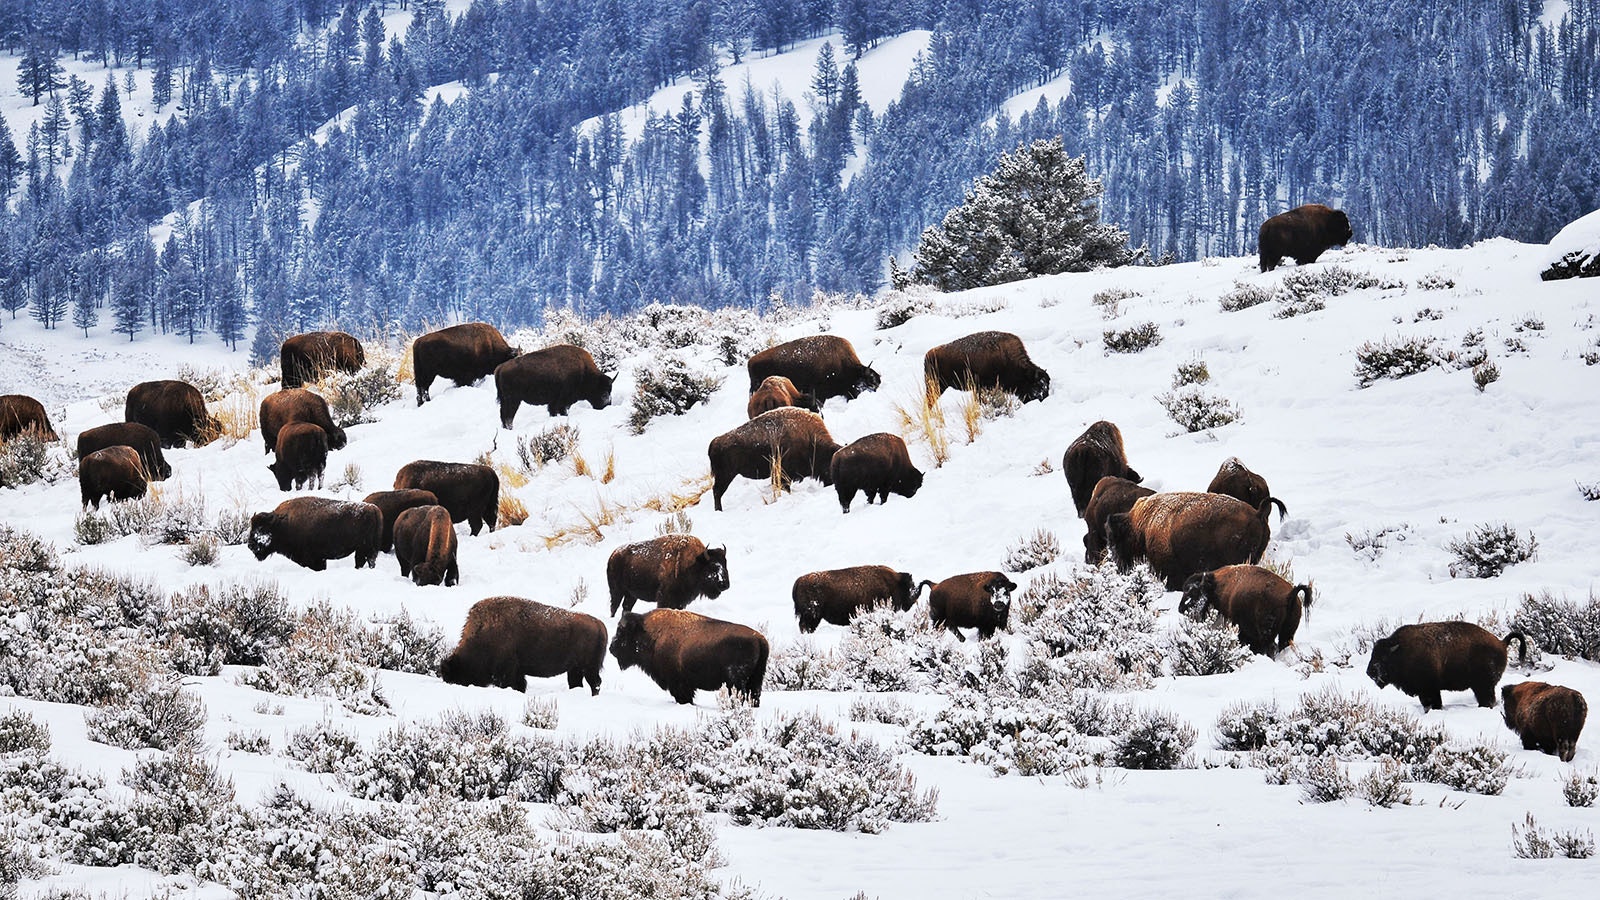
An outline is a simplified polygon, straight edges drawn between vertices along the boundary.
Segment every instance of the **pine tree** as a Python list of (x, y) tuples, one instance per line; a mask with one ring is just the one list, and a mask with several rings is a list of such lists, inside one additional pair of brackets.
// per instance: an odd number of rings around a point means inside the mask
[(59, 96), (55, 96), (47, 103), (45, 114), (40, 124), (41, 147), (45, 164), (50, 168), (71, 157), (70, 131), (71, 125), (64, 101)]
[(243, 337), (247, 321), (247, 314), (244, 306), (243, 293), (237, 277), (237, 269), (232, 262), (224, 262), (213, 266), (209, 275), (213, 332), (232, 350), (237, 350), (238, 341)]
[(73, 74), (69, 80), (67, 94), (67, 106), (76, 122), (80, 132), (80, 144), (86, 156), (88, 149), (94, 141), (96, 121), (94, 121), (95, 109), (93, 88), (84, 80)]
[(157, 112), (172, 100), (174, 74), (172, 61), (167, 52), (160, 52), (156, 55), (152, 76), (152, 100)]
[(0, 115), (0, 209), (4, 207), (21, 177), (26, 170), (26, 162), (14, 141), (12, 133), (7, 124), (3, 115)]
[(127, 335), (131, 343), (145, 327), (144, 316), (146, 308), (152, 301), (152, 290), (157, 278), (157, 266), (154, 248), (146, 235), (136, 231), (126, 239), (116, 261), (113, 276), (112, 307), (115, 322), (113, 332)]
[(42, 38), (36, 36), (28, 41), (18, 68), (18, 85), (21, 92), (32, 98), (32, 105), (37, 106), (43, 94), (52, 93), (66, 86), (62, 79), (63, 70), (54, 51), (45, 47)]
[(74, 327), (82, 330), (86, 339), (89, 335), (89, 330), (99, 324), (99, 291), (98, 279), (83, 268), (89, 264), (86, 257), (80, 257), (78, 276), (72, 292), (72, 320)]

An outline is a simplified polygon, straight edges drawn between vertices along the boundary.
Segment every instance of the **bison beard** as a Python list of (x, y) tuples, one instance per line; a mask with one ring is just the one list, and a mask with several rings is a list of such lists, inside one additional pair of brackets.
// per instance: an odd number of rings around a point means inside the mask
[(515, 597), (501, 596), (481, 600), (470, 609), (458, 645), (440, 663), (440, 677), (448, 683), (480, 687), (497, 686), (526, 691), (528, 677), (554, 677), (566, 673), (569, 689), (580, 687), (587, 680), (593, 696), (599, 692), (608, 636), (604, 624), (595, 617)]

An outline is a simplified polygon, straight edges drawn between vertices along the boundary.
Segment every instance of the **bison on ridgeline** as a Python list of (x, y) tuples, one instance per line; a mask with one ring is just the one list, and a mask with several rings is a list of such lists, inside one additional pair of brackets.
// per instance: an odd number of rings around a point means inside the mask
[(1024, 403), (1047, 398), (1050, 391), (1050, 378), (1047, 372), (1032, 362), (1021, 339), (1014, 333), (987, 331), (965, 336), (928, 350), (924, 359), (924, 374), (931, 394), (938, 396), (948, 389), (997, 388), (1015, 396)]
[(147, 426), (136, 423), (123, 422), (103, 425), (85, 430), (77, 436), (76, 455), (80, 460), (97, 451), (118, 445), (132, 447), (139, 455), (148, 479), (154, 482), (170, 477), (172, 470), (163, 454), (159, 435)]
[(751, 393), (757, 392), (768, 376), (786, 376), (798, 391), (811, 396), (819, 407), (832, 397), (842, 396), (853, 400), (863, 392), (874, 391), (881, 385), (881, 375), (869, 365), (862, 364), (851, 343), (846, 339), (833, 335), (811, 335), (771, 347), (752, 356), (747, 363)]
[(929, 617), (934, 629), (943, 628), (962, 642), (966, 640), (958, 628), (975, 627), (982, 639), (991, 638), (995, 632), (1008, 628), (1010, 595), (1018, 586), (1001, 572), (986, 571), (953, 576), (936, 583), (924, 581), (918, 586), (929, 586)]
[(1502, 687), (1503, 715), (1506, 725), (1519, 734), (1524, 748), (1558, 756), (1562, 762), (1571, 762), (1575, 754), (1576, 744), (1586, 720), (1587, 707), (1586, 700), (1580, 692), (1566, 687), (1539, 682), (1525, 682)]
[(652, 602), (661, 608), (682, 609), (699, 596), (715, 599), (730, 586), (725, 547), (707, 548), (701, 540), (691, 535), (670, 534), (652, 539), (623, 545), (610, 554), (606, 568), (611, 614), (616, 615), (619, 609), (630, 613), (636, 601)]
[(468, 323), (444, 328), (418, 337), (412, 344), (413, 373), (417, 390), (418, 407), (431, 399), (430, 388), (436, 378), (445, 378), (460, 386), (469, 385), (492, 374), (498, 366), (519, 355), (520, 350), (510, 346), (494, 326), (484, 323)]
[(1476, 624), (1460, 621), (1406, 624), (1374, 643), (1366, 674), (1380, 689), (1392, 683), (1404, 693), (1418, 698), (1426, 710), (1443, 708), (1441, 692), (1445, 690), (1471, 690), (1480, 707), (1492, 708), (1495, 704), (1495, 689), (1507, 665), (1509, 643), (1519, 642), (1519, 659), (1527, 660), (1527, 640), (1521, 633), (1513, 631), (1502, 640)]
[(915, 496), (923, 482), (924, 474), (912, 464), (907, 446), (902, 438), (893, 434), (881, 432), (863, 437), (838, 450), (833, 457), (830, 468), (831, 477), (844, 513), (848, 513), (853, 499), (858, 490), (864, 492), (869, 506), (876, 495), (881, 506), (891, 491), (907, 498)]
[(313, 382), (334, 371), (357, 373), (365, 364), (364, 349), (358, 340), (351, 335), (341, 331), (317, 331), (292, 336), (283, 341), (280, 348), (281, 385), (287, 389), (298, 388), (309, 382)]
[(1063, 456), (1062, 467), (1078, 516), (1084, 518), (1086, 509), (1101, 478), (1112, 476), (1137, 484), (1143, 480), (1141, 475), (1128, 465), (1121, 433), (1114, 423), (1102, 420), (1092, 424), (1068, 446)]
[(137, 384), (128, 391), (125, 406), (125, 421), (146, 425), (157, 433), (164, 448), (179, 448), (191, 441), (198, 446), (208, 442), (221, 433), (221, 423), (207, 412), (204, 399), (198, 389), (185, 382), (174, 380), (160, 380)]
[(443, 506), (431, 505), (409, 508), (400, 513), (393, 526), (393, 546), (402, 577), (410, 577), (417, 586), (437, 585), (452, 586), (458, 584), (457, 540), (450, 514)]
[(886, 600), (896, 612), (912, 609), (927, 582), (917, 584), (910, 573), (899, 572), (888, 566), (866, 565), (807, 573), (796, 579), (792, 588), (793, 605), (800, 629), (803, 633), (813, 633), (822, 621), (848, 627), (855, 616)]
[(1306, 204), (1269, 218), (1261, 225), (1258, 236), (1259, 266), (1261, 272), (1271, 271), (1286, 257), (1291, 257), (1300, 265), (1312, 264), (1326, 249), (1347, 244), (1354, 235), (1347, 216), (1343, 211), (1335, 210), (1321, 204)]
[(620, 618), (609, 650), (623, 671), (636, 665), (680, 704), (692, 704), (696, 690), (716, 691), (725, 686), (732, 692), (747, 697), (751, 705), (758, 707), (769, 653), (768, 641), (758, 632), (746, 626), (702, 616), (685, 610), (657, 609), (644, 614), (624, 613)]
[(774, 375), (766, 377), (751, 395), (747, 403), (747, 418), (753, 419), (765, 412), (782, 407), (794, 407), (813, 412), (820, 412), (820, 404), (811, 396), (800, 391), (790, 379), (783, 376)]
[(321, 396), (309, 390), (296, 388), (277, 391), (264, 397), (260, 404), (258, 418), (267, 453), (276, 452), (278, 432), (290, 423), (303, 422), (318, 426), (325, 432), (329, 449), (337, 450), (347, 446), (347, 432), (334, 424), (327, 401)]
[(373, 505), (319, 497), (297, 497), (282, 502), (273, 511), (257, 513), (252, 517), (247, 547), (262, 562), (274, 553), (281, 554), (297, 564), (315, 571), (325, 571), (329, 560), (354, 555), (356, 568), (375, 568), (382, 527), (382, 513)]
[(1270, 656), (1287, 648), (1293, 641), (1304, 612), (1311, 606), (1313, 594), (1311, 584), (1293, 585), (1270, 570), (1254, 565), (1230, 565), (1208, 572), (1193, 574), (1185, 583), (1178, 611), (1198, 621), (1204, 621), (1208, 610), (1215, 609), (1223, 618), (1237, 626), (1240, 641), (1255, 653)]
[(382, 514), (383, 523), (380, 551), (389, 552), (393, 546), (393, 527), (400, 513), (412, 507), (438, 505), (440, 501), (431, 491), (409, 489), (374, 492), (363, 499), (363, 502), (377, 506)]
[(147, 480), (143, 463), (137, 451), (125, 445), (117, 445), (90, 453), (79, 461), (79, 475), (82, 504), (99, 509), (101, 498), (110, 497), (114, 502), (142, 497), (147, 493)]
[(1221, 464), (1217, 473), (1207, 487), (1207, 492), (1227, 495), (1240, 500), (1253, 507), (1258, 507), (1270, 494), (1269, 486), (1264, 478), (1247, 467), (1236, 457), (1230, 457)]
[(766, 480), (773, 476), (773, 457), (778, 456), (783, 490), (788, 490), (791, 481), (813, 477), (828, 485), (832, 485), (831, 464), (840, 447), (833, 439), (819, 415), (791, 407), (781, 407), (765, 413), (713, 439), (709, 444), (708, 453), (713, 479), (714, 509), (721, 512), (723, 495), (736, 477)]
[(281, 492), (310, 487), (322, 488), (328, 453), (328, 437), (321, 427), (307, 422), (293, 422), (278, 431), (275, 461), (268, 466), (275, 476)]
[(565, 344), (519, 355), (497, 366), (493, 371), (503, 429), (510, 430), (520, 404), (545, 405), (550, 416), (565, 416), (574, 403), (585, 400), (595, 409), (604, 409), (611, 403), (614, 377), (601, 372), (590, 353), (581, 347)]
[(1113, 476), (1104, 476), (1096, 485), (1083, 514), (1086, 525), (1086, 533), (1083, 539), (1086, 564), (1097, 565), (1103, 560), (1107, 549), (1105, 524), (1112, 515), (1128, 513), (1139, 499), (1153, 495), (1157, 492), (1124, 478)]
[(1275, 498), (1267, 498), (1257, 509), (1226, 495), (1196, 492), (1166, 492), (1138, 499), (1128, 513), (1110, 515), (1106, 522), (1106, 543), (1120, 571), (1128, 571), (1138, 559), (1147, 559), (1152, 570), (1163, 579), (1167, 590), (1180, 590), (1190, 575), (1240, 563), (1259, 563), (1271, 538), (1268, 520), (1273, 504), (1285, 516), (1286, 508)]
[(56, 441), (58, 437), (49, 420), (43, 405), (33, 397), (19, 394), (0, 395), (0, 443), (26, 431), (35, 431), (44, 441)]
[(398, 471), (393, 486), (396, 490), (413, 489), (430, 491), (449, 512), (454, 522), (468, 522), (472, 536), (477, 536), (484, 524), (493, 532), (498, 525), (499, 475), (488, 465), (419, 460), (407, 464)]
[(526, 692), (528, 677), (554, 677), (566, 673), (569, 689), (580, 687), (587, 680), (593, 695), (598, 694), (607, 646), (606, 625), (592, 616), (516, 597), (500, 596), (480, 600), (470, 609), (457, 646), (440, 662), (439, 676), (447, 683), (477, 687), (499, 686)]

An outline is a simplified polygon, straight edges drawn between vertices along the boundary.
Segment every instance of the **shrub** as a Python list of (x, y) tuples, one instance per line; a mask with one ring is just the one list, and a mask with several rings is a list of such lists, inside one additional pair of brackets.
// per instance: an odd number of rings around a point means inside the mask
[(1531, 531), (1524, 541), (1508, 523), (1480, 525), (1463, 538), (1450, 541), (1446, 547), (1457, 559), (1448, 567), (1452, 577), (1486, 578), (1496, 577), (1510, 566), (1535, 558), (1538, 543)]
[(396, 363), (386, 359), (355, 373), (336, 371), (326, 375), (320, 386), (336, 425), (343, 428), (377, 421), (374, 409), (399, 399), (402, 392), (401, 382), (397, 376)]
[(1243, 416), (1229, 400), (1219, 395), (1208, 394), (1197, 388), (1188, 388), (1166, 393), (1156, 398), (1171, 419), (1190, 433), (1221, 427), (1239, 420)]
[(272, 743), (270, 739), (264, 732), (257, 730), (235, 730), (229, 732), (225, 739), (226, 745), (234, 751), (266, 755), (270, 755), (272, 751)]
[(1591, 341), (1580, 355), (1586, 366), (1592, 366), (1600, 364), (1600, 337)]
[(48, 450), (50, 445), (38, 431), (31, 428), (0, 442), (0, 487), (16, 487), (44, 480), (54, 481), (64, 474), (63, 467), (51, 459)]
[(530, 473), (549, 465), (564, 461), (578, 445), (579, 435), (577, 429), (564, 423), (551, 426), (533, 435), (517, 438), (517, 451), (523, 470)]
[(1190, 753), (1197, 736), (1195, 729), (1168, 713), (1157, 711), (1145, 711), (1138, 716), (1127, 733), (1117, 737), (1112, 756), (1118, 766), (1130, 769), (1164, 769), (1185, 768), (1191, 765)]
[(1482, 394), (1488, 385), (1499, 380), (1501, 373), (1499, 367), (1494, 363), (1485, 361), (1472, 368), (1472, 377), (1477, 390)]
[(1412, 800), (1412, 792), (1406, 781), (1408, 773), (1406, 766), (1393, 760), (1384, 760), (1363, 775), (1356, 785), (1356, 795), (1374, 806), (1388, 808), (1397, 805), (1409, 805)]
[(1531, 811), (1526, 816), (1521, 830), (1516, 824), (1512, 825), (1514, 855), (1521, 859), (1545, 859), (1562, 857), (1576, 859), (1587, 859), (1594, 855), (1595, 846), (1592, 833), (1587, 831), (1554, 831), (1548, 834), (1538, 825)]
[(459, 714), (442, 716), (439, 722), (402, 725), (381, 736), (370, 749), (364, 749), (340, 763), (334, 774), (352, 795), (362, 799), (417, 803), (436, 793), (472, 802), (507, 796), (521, 802), (551, 802), (562, 793), (566, 768), (565, 753), (559, 745), (544, 739), (508, 735), (504, 721), (491, 712), (473, 716)]
[(272, 582), (255, 582), (216, 590), (204, 585), (195, 586), (173, 596), (170, 623), (173, 632), (187, 642), (189, 650), (180, 655), (180, 671), (194, 675), (217, 675), (223, 665), (258, 666), (264, 664), (270, 653), (283, 647), (295, 632), (296, 622), (287, 602)]
[(362, 629), (352, 613), (336, 610), (324, 600), (297, 615), (293, 636), (282, 645), (266, 650), (261, 667), (240, 677), (240, 683), (267, 692), (308, 697), (328, 697), (357, 714), (384, 714), (389, 707), (379, 684), (363, 658)]
[(52, 744), (48, 727), (38, 722), (27, 712), (19, 710), (0, 716), (0, 755), (29, 752), (41, 755), (47, 754)]
[(933, 755), (965, 756), (992, 769), (996, 775), (1014, 773), (1026, 776), (1064, 773), (1087, 764), (1090, 755), (1076, 729), (1062, 714), (1036, 699), (988, 697), (973, 691), (962, 691), (953, 696), (951, 705), (913, 726), (907, 738), (915, 751)]
[[(1435, 321), (1442, 320), (1444, 313), (1431, 307), (1424, 307), (1416, 312), (1411, 319), (1414, 324), (1423, 321)], [(1396, 317), (1395, 320), (1398, 325), (1402, 321), (1401, 317)]]
[(1332, 688), (1302, 695), (1295, 707), (1281, 710), (1275, 702), (1234, 704), (1224, 709), (1215, 726), (1219, 750), (1250, 751), (1277, 748), (1294, 755), (1329, 755), (1343, 760), (1391, 758), (1410, 763), (1422, 762), (1446, 740), (1443, 730), (1400, 712), (1377, 705), (1357, 694), (1345, 695)]
[(1163, 596), (1162, 584), (1142, 565), (1123, 575), (1111, 563), (1078, 571), (1068, 580), (1049, 572), (1036, 577), (1012, 603), (1013, 628), (1025, 638), (1027, 650), (1022, 670), (1033, 691), (1043, 693), (1051, 690), (1051, 685), (1092, 687), (1107, 690), (1124, 690), (1147, 683), (1159, 670), (1161, 657), (1154, 635), (1156, 618), (1153, 605)]
[(1600, 599), (1592, 595), (1581, 604), (1556, 596), (1547, 590), (1537, 594), (1525, 594), (1511, 620), (1511, 628), (1521, 632), (1542, 651), (1600, 662)]
[(1203, 384), (1209, 381), (1210, 375), (1207, 365), (1204, 360), (1198, 358), (1178, 365), (1172, 381), (1172, 388), (1176, 390), (1188, 385)]
[(1594, 772), (1583, 774), (1574, 769), (1569, 774), (1563, 785), (1563, 795), (1568, 807), (1591, 808), (1600, 794), (1600, 777)]
[(835, 655), (819, 649), (806, 637), (794, 643), (780, 646), (770, 654), (764, 678), (764, 689), (771, 691), (830, 690), (839, 678), (839, 660)]
[(1336, 759), (1329, 757), (1318, 757), (1308, 760), (1299, 773), (1297, 780), (1301, 787), (1302, 801), (1306, 803), (1322, 803), (1343, 800), (1355, 792), (1356, 786)]
[(634, 434), (642, 434), (652, 419), (664, 415), (682, 415), (697, 404), (708, 401), (710, 397), (723, 383), (723, 377), (712, 372), (693, 369), (683, 355), (669, 354), (652, 365), (638, 368), (635, 373), (636, 385), (629, 425)]
[(446, 635), (439, 626), (415, 621), (403, 607), (398, 613), (376, 619), (361, 630), (358, 642), (360, 660), (366, 665), (381, 669), (434, 676), (448, 648)]
[(1204, 676), (1229, 673), (1238, 669), (1251, 659), (1253, 653), (1241, 644), (1237, 627), (1222, 618), (1213, 610), (1203, 623), (1181, 615), (1176, 627), (1168, 633), (1162, 641), (1161, 648), (1169, 663), (1171, 674), (1178, 676)]
[(335, 773), (341, 771), (361, 755), (361, 747), (355, 735), (339, 728), (329, 721), (324, 720), (316, 724), (304, 726), (290, 735), (285, 751), (286, 757), (301, 762), (311, 773)]
[(1454, 288), (1456, 284), (1453, 278), (1443, 271), (1438, 271), (1419, 277), (1414, 284), (1418, 291), (1427, 291), (1446, 290)]
[(547, 730), (553, 730), (557, 727), (559, 720), (559, 709), (556, 702), (553, 698), (540, 698), (536, 697), (527, 699), (524, 705), (521, 720), (522, 724), (528, 727)]
[(85, 545), (97, 545), (111, 539), (113, 535), (113, 530), (109, 521), (96, 512), (88, 510), (84, 510), (78, 514), (74, 522), (74, 535), (78, 543)]
[(1354, 372), (1360, 387), (1365, 388), (1381, 379), (1399, 379), (1420, 373), (1441, 365), (1443, 359), (1434, 346), (1435, 338), (1418, 338), (1386, 339), (1379, 343), (1365, 342), (1356, 350), (1357, 363)]
[(1103, 343), (1107, 353), (1136, 353), (1160, 344), (1162, 339), (1158, 326), (1152, 322), (1147, 322), (1132, 328), (1121, 330), (1108, 330), (1103, 332)]
[(857, 697), (850, 705), (848, 713), (850, 721), (863, 722), (872, 722), (895, 725), (904, 727), (910, 724), (912, 717), (912, 710), (903, 703), (892, 698), (868, 697)]
[(1354, 533), (1345, 533), (1345, 540), (1355, 554), (1369, 562), (1375, 562), (1386, 550), (1391, 540), (1397, 543), (1405, 541), (1411, 529), (1405, 522), (1394, 526), (1381, 526), (1377, 530), (1367, 529), (1358, 534)]
[(1580, 495), (1587, 501), (1593, 502), (1600, 499), (1600, 482), (1587, 483), (1589, 484), (1579, 483), (1577, 485)]
[(931, 311), (934, 307), (931, 296), (922, 292), (914, 293), (896, 292), (891, 294), (877, 307), (876, 318), (876, 329), (885, 330), (899, 326), (913, 318)]
[(1119, 315), (1121, 311), (1121, 302), (1140, 296), (1139, 292), (1123, 288), (1107, 288), (1096, 293), (1091, 297), (1091, 302), (1100, 309), (1103, 318), (1112, 319)]
[(1275, 288), (1249, 283), (1236, 283), (1235, 288), (1219, 297), (1219, 305), (1224, 312), (1239, 311), (1263, 304), (1275, 298), (1276, 292)]
[(206, 720), (205, 706), (198, 698), (182, 690), (176, 678), (152, 681), (132, 691), (125, 702), (116, 706), (85, 713), (85, 723), (90, 740), (128, 749), (152, 748), (162, 750), (192, 750), (200, 744)]
[(218, 543), (215, 537), (210, 534), (202, 534), (186, 547), (182, 554), (182, 558), (191, 566), (211, 566), (216, 564), (218, 557)]
[(1445, 743), (1435, 746), (1426, 759), (1412, 766), (1412, 775), (1415, 780), (1438, 783), (1460, 791), (1498, 796), (1504, 789), (1511, 773), (1506, 763), (1506, 754), (1491, 744), (1479, 742), (1468, 745)]
[(1006, 571), (1015, 572), (1023, 572), (1051, 564), (1060, 554), (1060, 545), (1054, 533), (1044, 528), (1039, 528), (1029, 535), (1021, 539), (1009, 548), (1003, 566)]

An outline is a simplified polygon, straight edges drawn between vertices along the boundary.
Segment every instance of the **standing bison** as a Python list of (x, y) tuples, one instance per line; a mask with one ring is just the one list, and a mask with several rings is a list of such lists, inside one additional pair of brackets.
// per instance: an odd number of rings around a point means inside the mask
[(692, 704), (696, 690), (716, 691), (725, 686), (749, 699), (752, 706), (758, 706), (769, 653), (768, 641), (758, 632), (746, 626), (707, 617), (678, 609), (657, 609), (644, 614), (623, 613), (609, 650), (624, 671), (636, 665), (680, 704)]
[(1475, 624), (1459, 621), (1405, 625), (1374, 643), (1366, 674), (1380, 689), (1392, 683), (1404, 693), (1418, 698), (1426, 710), (1443, 708), (1441, 690), (1472, 690), (1480, 707), (1492, 708), (1495, 704), (1495, 689), (1507, 665), (1509, 643), (1518, 641), (1521, 660), (1527, 659), (1527, 641), (1521, 633), (1513, 631), (1503, 640)]
[(1124, 478), (1113, 476), (1104, 476), (1096, 485), (1083, 514), (1086, 525), (1086, 533), (1083, 539), (1085, 550), (1085, 562), (1090, 565), (1097, 565), (1103, 560), (1107, 549), (1105, 525), (1111, 516), (1128, 513), (1139, 499), (1154, 495), (1155, 491)]
[(26, 431), (35, 431), (44, 441), (56, 441), (58, 437), (49, 420), (43, 405), (36, 399), (26, 395), (13, 394), (0, 396), (0, 443)]
[(1224, 461), (1207, 488), (1207, 492), (1228, 495), (1240, 500), (1253, 507), (1257, 507), (1270, 496), (1270, 489), (1265, 479), (1245, 466), (1237, 457), (1231, 457)]
[(1345, 245), (1354, 236), (1348, 218), (1343, 211), (1335, 210), (1321, 204), (1306, 204), (1269, 218), (1261, 225), (1258, 238), (1260, 272), (1272, 271), (1285, 257), (1292, 257), (1300, 266), (1315, 262), (1324, 251), (1332, 247)]
[(832, 485), (831, 464), (840, 447), (831, 436), (819, 415), (791, 407), (782, 407), (765, 413), (713, 439), (709, 444), (708, 453), (713, 479), (714, 509), (721, 512), (723, 495), (736, 476), (764, 480), (773, 476), (774, 456), (779, 460), (782, 488), (787, 491), (792, 480), (815, 478), (827, 485)]
[(1166, 590), (1179, 590), (1191, 574), (1240, 563), (1258, 564), (1270, 540), (1269, 516), (1274, 503), (1286, 515), (1282, 502), (1270, 497), (1255, 509), (1234, 498), (1217, 494), (1194, 492), (1169, 492), (1138, 499), (1128, 513), (1111, 515), (1106, 522), (1106, 542), (1120, 571), (1128, 571), (1138, 559), (1146, 559), (1155, 573), (1165, 581)]
[(619, 547), (611, 553), (606, 566), (611, 615), (616, 615), (619, 608), (630, 613), (636, 601), (654, 602), (660, 608), (682, 609), (699, 596), (715, 599), (730, 586), (725, 548), (707, 548), (701, 540), (690, 535), (670, 534), (664, 536)]
[(810, 395), (819, 406), (832, 397), (841, 396), (854, 400), (863, 392), (874, 391), (881, 385), (881, 375), (870, 366), (861, 363), (851, 343), (846, 339), (832, 335), (811, 335), (774, 346), (755, 354), (747, 362), (751, 392), (756, 393), (769, 376), (783, 376), (788, 378), (799, 392)]
[(766, 377), (751, 395), (747, 403), (747, 418), (753, 419), (765, 412), (782, 407), (794, 407), (820, 413), (820, 406), (814, 398), (804, 393), (788, 378), (783, 376), (774, 375)]
[(907, 447), (903, 439), (896, 435), (880, 432), (859, 439), (835, 452), (830, 467), (832, 480), (844, 513), (848, 513), (853, 499), (858, 490), (864, 492), (869, 506), (876, 495), (882, 505), (891, 491), (907, 498), (913, 497), (922, 486), (924, 474), (912, 464)]
[(949, 389), (997, 388), (1016, 396), (1024, 403), (1047, 398), (1050, 390), (1050, 378), (1047, 372), (1032, 362), (1021, 339), (1014, 333), (987, 331), (969, 335), (931, 349), (924, 356), (924, 371), (931, 395), (937, 396)]
[(413, 368), (419, 406), (431, 399), (429, 389), (436, 378), (443, 377), (460, 386), (471, 384), (491, 374), (501, 364), (517, 356), (520, 351), (510, 346), (494, 326), (484, 323), (468, 323), (444, 328), (418, 337), (412, 344)]
[(190, 442), (201, 445), (215, 438), (221, 431), (220, 422), (207, 413), (204, 400), (198, 389), (187, 383), (174, 379), (139, 383), (128, 391), (125, 406), (125, 421), (146, 425), (157, 433), (164, 448), (179, 448)]
[(267, 453), (276, 452), (278, 432), (290, 423), (303, 422), (316, 425), (325, 432), (329, 448), (335, 450), (344, 448), (347, 444), (347, 433), (333, 422), (328, 404), (323, 397), (309, 390), (296, 388), (283, 390), (267, 395), (260, 403), (258, 419)]
[(517, 356), (497, 366), (493, 372), (503, 428), (510, 430), (520, 404), (545, 405), (550, 416), (566, 415), (573, 404), (585, 400), (595, 409), (603, 409), (611, 403), (613, 378), (602, 373), (587, 350), (570, 344), (555, 346)]
[(419, 460), (407, 464), (397, 473), (393, 486), (396, 490), (412, 489), (430, 491), (449, 512), (454, 522), (468, 522), (472, 536), (477, 536), (485, 522), (492, 533), (498, 525), (499, 477), (493, 468), (486, 465)]
[(259, 561), (275, 553), (283, 555), (297, 564), (315, 571), (325, 571), (328, 561), (354, 555), (356, 568), (375, 568), (382, 527), (382, 514), (376, 507), (365, 503), (349, 502), (317, 497), (296, 497), (280, 503), (273, 511), (257, 513), (252, 517), (247, 546)]
[(142, 497), (147, 493), (147, 481), (143, 464), (137, 451), (128, 446), (116, 445), (91, 453), (80, 460), (79, 475), (82, 504), (98, 509), (102, 498), (110, 497), (114, 502)]
[(284, 388), (298, 388), (309, 382), (315, 381), (334, 371), (357, 372), (365, 365), (365, 352), (359, 341), (350, 334), (340, 331), (316, 331), (293, 336), (283, 341), (280, 350), (281, 383)]
[(847, 627), (857, 615), (884, 601), (888, 601), (896, 612), (912, 609), (926, 582), (917, 584), (910, 573), (899, 572), (888, 566), (867, 565), (807, 573), (796, 579), (792, 588), (793, 605), (800, 629), (803, 633), (813, 633), (822, 621)]
[(961, 641), (966, 641), (959, 628), (966, 627), (976, 628), (981, 639), (989, 639), (998, 631), (1008, 628), (1010, 594), (1017, 589), (1017, 584), (1000, 572), (988, 571), (953, 576), (937, 583), (925, 580), (922, 585), (931, 587), (928, 600), (930, 620), (934, 628), (943, 628)]
[(275, 461), (267, 467), (275, 475), (281, 492), (313, 486), (318, 489), (322, 488), (329, 446), (327, 434), (319, 426), (306, 422), (294, 422), (278, 430)]
[(1576, 744), (1586, 720), (1587, 707), (1586, 700), (1580, 692), (1566, 687), (1539, 682), (1526, 682), (1501, 688), (1504, 720), (1508, 727), (1517, 732), (1524, 748), (1558, 756), (1562, 762), (1571, 762), (1575, 755)]
[(80, 460), (99, 450), (121, 445), (130, 447), (138, 453), (148, 479), (154, 481), (170, 478), (172, 470), (163, 455), (159, 435), (149, 427), (136, 423), (123, 422), (103, 425), (88, 429), (80, 433), (77, 439), (76, 454)]
[(595, 617), (521, 598), (500, 596), (480, 600), (470, 609), (457, 646), (441, 662), (439, 674), (446, 683), (479, 687), (498, 686), (526, 692), (528, 677), (554, 677), (566, 673), (569, 689), (580, 687), (587, 680), (593, 696), (599, 692), (608, 636), (604, 624)]
[(394, 549), (402, 577), (411, 577), (417, 586), (436, 585), (452, 586), (458, 583), (457, 541), (450, 515), (443, 506), (432, 505), (409, 508), (400, 513), (393, 526)]
[(440, 500), (430, 491), (410, 489), (373, 492), (363, 499), (364, 502), (378, 507), (383, 516), (383, 525), (380, 549), (385, 553), (393, 548), (393, 527), (400, 513), (412, 507), (437, 505)]
[(1312, 589), (1309, 584), (1293, 585), (1270, 570), (1255, 565), (1232, 565), (1190, 576), (1184, 585), (1179, 611), (1198, 621), (1204, 621), (1209, 610), (1215, 609), (1228, 621), (1237, 626), (1241, 642), (1257, 654), (1272, 656), (1292, 643), (1304, 612), (1312, 604)]
[(1086, 509), (1101, 478), (1114, 476), (1136, 484), (1142, 481), (1142, 476), (1128, 465), (1121, 433), (1114, 423), (1102, 420), (1094, 423), (1069, 445), (1063, 456), (1062, 466), (1078, 516), (1084, 518)]

